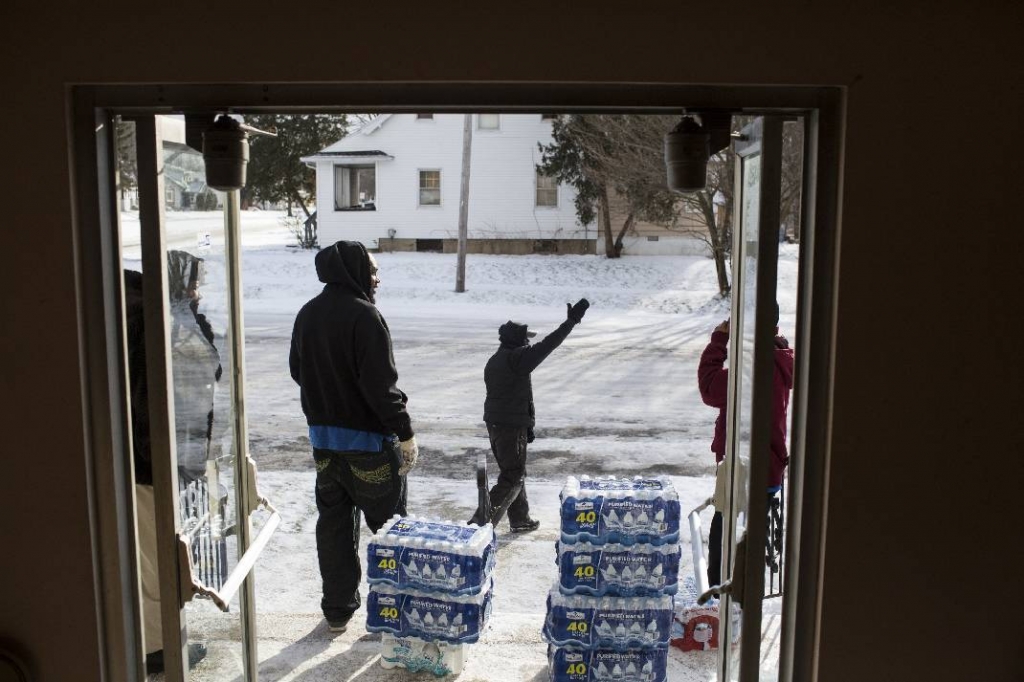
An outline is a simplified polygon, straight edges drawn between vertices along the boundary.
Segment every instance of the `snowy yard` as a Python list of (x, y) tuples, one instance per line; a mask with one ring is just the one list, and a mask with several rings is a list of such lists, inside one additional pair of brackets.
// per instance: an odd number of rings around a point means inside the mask
[[(392, 332), (400, 386), (410, 397), (409, 407), (420, 448), (420, 464), (410, 476), (410, 513), (462, 520), (470, 517), (476, 501), (473, 466), (477, 453), (489, 449), (483, 422), (483, 365), (497, 346), (497, 326), (509, 318), (525, 322), (542, 336), (564, 320), (566, 303), (585, 295), (592, 305), (583, 322), (533, 375), (537, 414), (537, 439), (530, 447), (528, 488), (532, 510), (542, 529), (526, 536), (510, 536), (501, 528), (493, 613), (488, 631), (472, 649), (460, 680), (546, 680), (546, 647), (540, 636), (546, 594), (555, 579), (554, 545), (558, 532), (558, 493), (567, 474), (671, 475), (687, 511), (711, 494), (714, 458), (709, 449), (716, 412), (701, 403), (696, 384), (697, 361), (713, 327), (728, 316), (728, 305), (718, 298), (713, 261), (699, 257), (637, 256), (614, 261), (594, 256), (468, 256), (465, 294), (454, 294), (455, 255), (385, 253), (377, 255), (382, 280), (377, 303)], [(377, 662), (378, 636), (366, 633), (358, 615), (346, 634), (331, 636), (319, 612), (320, 587), (314, 536), (313, 465), (297, 390), (288, 373), (287, 358), (292, 323), (299, 307), (321, 289), (313, 268), (313, 252), (291, 248), (292, 236), (277, 224), (278, 213), (243, 214), (247, 408), (252, 454), (260, 466), (260, 489), (279, 508), (284, 520), (255, 569), (261, 680), (331, 680), (426, 679), (400, 670), (384, 671)], [(237, 615), (216, 614), (190, 605), (191, 633), (209, 639), (212, 655), (193, 672), (193, 679), (222, 679), (227, 670), (237, 670)], [(218, 333), (223, 332), (223, 251), (215, 234), (212, 249), (189, 249), (209, 260), (203, 303)], [(797, 267), (795, 247), (784, 245), (780, 265), (781, 332), (792, 339)], [(671, 680), (706, 680), (714, 678), (715, 653), (685, 653), (672, 649), (669, 668)], [(181, 230), (177, 248), (189, 248), (204, 225), (191, 219)], [(126, 266), (137, 267), (138, 251), (126, 241)], [(682, 575), (692, 571), (685, 528)]]

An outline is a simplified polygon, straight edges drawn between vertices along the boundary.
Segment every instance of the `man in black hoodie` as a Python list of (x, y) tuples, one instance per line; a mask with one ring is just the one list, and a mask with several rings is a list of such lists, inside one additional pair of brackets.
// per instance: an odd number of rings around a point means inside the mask
[(389, 328), (374, 304), (374, 293), (380, 282), (375, 261), (360, 242), (340, 241), (316, 254), (315, 264), (318, 277), (325, 285), (321, 293), (303, 306), (296, 319), (291, 340), (290, 372), (300, 389), (302, 407), (307, 420), (317, 473), (315, 497), (319, 514), (316, 529), (318, 555), (323, 587), (322, 609), (331, 631), (342, 632), (360, 604), (359, 512), (374, 533), (394, 514), (405, 515), (406, 489), (405, 475), (415, 463), (419, 452), (406, 408), (407, 396), (396, 387), (397, 377)]
[[(486, 389), (484, 420), (487, 426), (491, 447), (500, 469), (498, 480), (490, 492), (490, 498), (499, 509), (508, 496), (521, 484), (520, 492), (507, 508), (512, 533), (533, 531), (539, 527), (539, 522), (530, 518), (528, 501), (525, 487), (527, 444), (534, 440), (535, 412), (530, 375), (581, 321), (590, 303), (582, 298), (574, 305), (567, 304), (567, 319), (558, 328), (534, 345), (530, 345), (529, 339), (537, 334), (528, 330), (527, 325), (511, 321), (504, 323), (499, 329), (500, 347), (486, 364), (484, 374)], [(482, 524), (489, 520), (474, 517), (471, 522)], [(501, 518), (488, 519), (496, 524)]]

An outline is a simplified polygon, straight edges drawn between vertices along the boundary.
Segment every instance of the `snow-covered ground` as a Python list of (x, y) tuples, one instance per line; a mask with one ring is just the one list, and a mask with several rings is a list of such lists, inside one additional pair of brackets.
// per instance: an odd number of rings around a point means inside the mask
[[(477, 453), (489, 449), (483, 421), (483, 365), (497, 346), (497, 326), (508, 319), (520, 319), (543, 336), (565, 318), (565, 304), (584, 296), (592, 303), (584, 321), (533, 375), (538, 424), (529, 462), (531, 512), (541, 521), (541, 530), (524, 536), (500, 535), (493, 614), (488, 632), (471, 650), (467, 667), (458, 679), (495, 681), (546, 680), (546, 647), (540, 636), (546, 594), (555, 579), (554, 544), (558, 531), (558, 493), (567, 474), (670, 475), (687, 510), (696, 506), (712, 492), (714, 458), (709, 448), (716, 412), (702, 404), (696, 386), (697, 360), (714, 326), (729, 315), (728, 304), (718, 298), (713, 261), (701, 257), (641, 256), (613, 260), (592, 256), (468, 256), (465, 294), (454, 293), (456, 256), (445, 254), (378, 253), (381, 280), (377, 303), (392, 332), (400, 386), (407, 394), (422, 458), (410, 477), (410, 513), (462, 520), (470, 517), (476, 500), (473, 466)], [(260, 487), (284, 518), (255, 571), (262, 680), (345, 680), (412, 679), (405, 671), (385, 671), (376, 663), (377, 637), (366, 632), (357, 616), (347, 633), (331, 637), (319, 612), (320, 586), (315, 547), (314, 471), (297, 389), (288, 374), (287, 359), (291, 328), (298, 308), (321, 289), (313, 268), (314, 252), (299, 250), (276, 212), (244, 212), (243, 217), (243, 278), (245, 307), (247, 412), (252, 455), (260, 466)], [(220, 214), (171, 214), (167, 221), (178, 245), (207, 259), (208, 275), (202, 305), (219, 334), (225, 327), (223, 249), (215, 235), (212, 247), (193, 249), (196, 234), (216, 231)], [(193, 673), (193, 679), (220, 679), (239, 662), (237, 614), (213, 614), (202, 604), (189, 605), (192, 636), (209, 640), (212, 653)], [(792, 338), (797, 272), (796, 247), (782, 245), (779, 293), (782, 333)], [(670, 655), (671, 680), (706, 680), (714, 678), (715, 653), (683, 653), (673, 649)], [(138, 243), (125, 242), (126, 267), (138, 267)], [(683, 551), (684, 572), (693, 571), (689, 551)]]

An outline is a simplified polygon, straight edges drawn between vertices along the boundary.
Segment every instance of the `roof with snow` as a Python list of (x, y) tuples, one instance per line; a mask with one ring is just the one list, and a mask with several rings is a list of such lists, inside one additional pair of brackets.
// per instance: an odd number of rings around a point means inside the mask
[(351, 151), (323, 151), (319, 152), (314, 156), (348, 156), (371, 157), (377, 156), (384, 157), (389, 157), (389, 155), (382, 151), (378, 150), (355, 150)]
[(380, 160), (393, 160), (394, 157), (380, 150), (350, 150), (327, 151), (325, 150), (312, 155), (303, 157), (300, 159), (303, 163), (312, 164), (317, 160), (327, 158), (335, 160), (341, 159), (369, 161)]
[[(383, 114), (372, 119), (320, 151), (312, 157), (333, 155), (338, 152), (349, 154), (355, 153), (366, 154), (366, 150), (369, 145), (366, 140), (387, 121), (391, 118), (392, 114)], [(378, 152), (383, 155), (383, 152)]]

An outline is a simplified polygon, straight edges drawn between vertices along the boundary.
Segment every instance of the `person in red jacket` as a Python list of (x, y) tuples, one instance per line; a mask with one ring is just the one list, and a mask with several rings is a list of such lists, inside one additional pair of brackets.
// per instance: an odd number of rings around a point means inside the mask
[[(771, 454), (767, 494), (772, 500), (781, 487), (789, 457), (786, 443), (789, 397), (793, 384), (794, 353), (785, 337), (779, 335), (776, 325), (774, 343), (773, 423), (770, 448)], [(715, 455), (717, 463), (721, 463), (725, 456), (728, 370), (723, 366), (727, 358), (730, 322), (726, 320), (715, 328), (708, 344), (702, 354), (698, 369), (698, 380), (701, 397), (705, 404), (719, 409), (711, 448)], [(709, 530), (708, 573), (709, 586), (721, 584), (722, 513), (716, 510)], [(778, 324), (778, 304), (775, 308), (775, 323)]]

